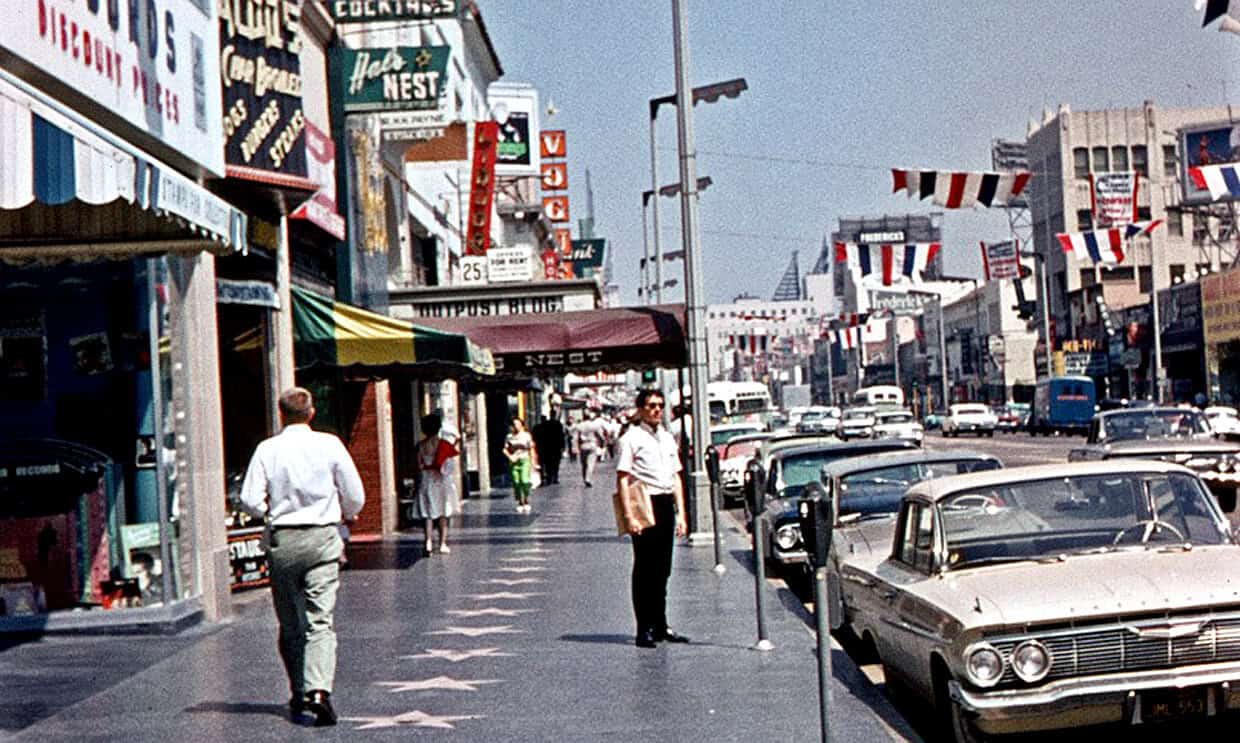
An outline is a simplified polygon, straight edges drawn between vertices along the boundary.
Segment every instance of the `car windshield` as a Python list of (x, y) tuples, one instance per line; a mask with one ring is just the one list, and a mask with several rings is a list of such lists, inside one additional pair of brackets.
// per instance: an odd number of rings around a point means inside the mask
[(1190, 410), (1148, 410), (1128, 411), (1110, 414), (1101, 419), (1100, 430), (1100, 440), (1104, 442), (1169, 438), (1187, 439), (1210, 436), (1210, 428), (1201, 414)]
[(970, 458), (926, 463), (910, 463), (872, 469), (845, 475), (839, 478), (839, 515), (860, 514), (863, 518), (897, 513), (903, 496), (908, 487), (923, 480), (990, 469), (999, 468), (999, 463), (992, 459)]
[(820, 470), (823, 465), (840, 458), (845, 455), (839, 452), (815, 451), (802, 454), (791, 455), (783, 458), (780, 471), (781, 486), (777, 494), (780, 498), (798, 497), (805, 484), (820, 479)]
[(879, 423), (884, 424), (901, 424), (914, 422), (911, 413), (891, 413), (889, 414), (883, 414), (879, 416)]
[(801, 418), (802, 421), (806, 421), (825, 420), (827, 417), (825, 411), (810, 411), (803, 414)]
[(1135, 473), (1119, 475), (1094, 475), (1019, 482), (955, 493), (937, 503), (947, 552), (947, 568), (952, 570), (985, 563), (1053, 558), (1074, 553), (1151, 543), (1162, 548), (1174, 544), (1218, 545), (1228, 541), (1226, 524), (1217, 514), (1210, 496), (1194, 476), (1178, 473)]
[(751, 457), (760, 447), (764, 440), (760, 439), (749, 440), (729, 443), (724, 447), (722, 454), (721, 459), (729, 459), (737, 457)]
[(736, 428), (732, 429), (711, 430), (711, 443), (716, 446), (724, 444), (733, 438), (744, 434), (756, 432), (757, 428)]
[(872, 418), (873, 414), (872, 411), (859, 409), (845, 411), (843, 417), (846, 420), (855, 420)]

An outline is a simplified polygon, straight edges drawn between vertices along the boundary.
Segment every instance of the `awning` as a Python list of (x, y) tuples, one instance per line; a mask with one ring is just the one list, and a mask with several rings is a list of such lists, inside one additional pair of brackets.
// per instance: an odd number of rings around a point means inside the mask
[[(19, 210), (35, 202), (56, 207), (74, 200), (91, 205), (102, 205), (121, 200), (174, 220), (202, 239), (201, 248), (220, 253), (246, 250), (246, 214), (167, 165), (109, 133), (7, 73), (0, 70), (0, 210)], [(38, 245), (41, 235), (31, 235), (32, 247), (2, 248), (0, 256), (14, 257), (18, 251), (37, 258), (47, 254), (47, 245)], [(92, 243), (86, 238), (78, 249), (82, 255), (90, 252)], [(9, 240), (25, 236), (8, 234)]]
[(463, 335), (422, 327), (352, 306), (294, 287), (292, 293), (294, 351), (297, 369), (338, 368), (391, 377), (437, 375), (456, 378), (494, 375), (495, 367), (491, 352)]
[(649, 367), (679, 368), (687, 365), (687, 353), (684, 304), (613, 308), (572, 312), (449, 318), (419, 318), (418, 323), (445, 331), (463, 333), (476, 343), (491, 348), (497, 373), (511, 375), (616, 372)]

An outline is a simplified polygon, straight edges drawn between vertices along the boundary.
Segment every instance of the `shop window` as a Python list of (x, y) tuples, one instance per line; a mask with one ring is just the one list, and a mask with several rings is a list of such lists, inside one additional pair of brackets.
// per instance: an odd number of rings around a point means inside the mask
[(1112, 165), (1116, 171), (1127, 171), (1129, 167), (1128, 156), (1128, 152), (1126, 146), (1113, 146), (1111, 151), (1112, 159)]
[(1102, 280), (1106, 283), (1131, 283), (1135, 278), (1133, 266), (1117, 266), (1109, 269), (1104, 269), (1102, 273)]
[(1073, 149), (1074, 176), (1079, 179), (1087, 179), (1090, 173), (1088, 148), (1078, 147)]
[(1148, 167), (1148, 156), (1146, 147), (1143, 145), (1135, 145), (1131, 148), (1132, 160), (1132, 170), (1145, 177), (1149, 176)]
[(1150, 293), (1153, 287), (1152, 270), (1151, 266), (1140, 266), (1138, 269), (1138, 290), (1142, 293)]
[(1183, 224), (1183, 214), (1177, 210), (1169, 210), (1166, 214), (1166, 222), (1168, 234), (1173, 236), (1182, 237), (1184, 233)]
[(1077, 210), (1077, 217), (1078, 231), (1082, 232), (1091, 230), (1093, 229), (1092, 216), (1091, 210), (1087, 209), (1080, 210)]
[(1092, 149), (1093, 167), (1093, 172), (1108, 172), (1110, 169), (1108, 149), (1104, 146), (1099, 146)]
[(1079, 270), (1080, 286), (1083, 288), (1091, 287), (1097, 284), (1097, 277), (1095, 268), (1091, 267), (1089, 268), (1083, 268)]
[(1163, 173), (1166, 178), (1173, 179), (1177, 177), (1178, 173), (1178, 159), (1175, 145), (1162, 145), (1163, 163)]

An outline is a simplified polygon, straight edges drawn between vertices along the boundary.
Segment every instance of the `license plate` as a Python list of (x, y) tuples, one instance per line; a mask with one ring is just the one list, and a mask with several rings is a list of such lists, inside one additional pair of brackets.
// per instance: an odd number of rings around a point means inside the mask
[(1206, 718), (1209, 714), (1208, 696), (1211, 690), (1207, 687), (1193, 687), (1180, 689), (1161, 690), (1141, 693), (1142, 720), (1146, 722), (1156, 722), (1168, 720)]

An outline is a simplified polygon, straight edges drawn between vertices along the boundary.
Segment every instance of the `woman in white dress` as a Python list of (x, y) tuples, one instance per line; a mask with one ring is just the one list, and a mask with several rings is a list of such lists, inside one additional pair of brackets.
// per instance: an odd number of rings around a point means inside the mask
[(439, 539), (439, 552), (446, 554), (450, 552), (447, 542), (448, 519), (460, 510), (459, 496), (454, 477), (454, 459), (460, 453), (454, 445), (439, 436), (443, 419), (437, 414), (432, 413), (421, 418), (421, 427), (424, 437), (417, 447), (417, 465), (420, 476), (417, 494), (415, 517), (423, 519), (425, 531), (424, 554), (431, 555), (433, 546), (432, 523), (437, 528)]

